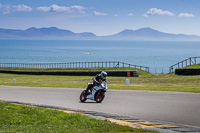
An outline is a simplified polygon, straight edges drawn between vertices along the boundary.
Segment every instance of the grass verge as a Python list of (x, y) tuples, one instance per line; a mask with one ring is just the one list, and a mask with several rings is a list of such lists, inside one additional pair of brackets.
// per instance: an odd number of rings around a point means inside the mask
[(26, 68), (10, 67), (1, 67), (0, 69), (3, 70), (10, 70), (25, 71), (72, 71), (87, 70), (140, 70), (140, 69), (125, 67), (121, 67), (117, 68), (119, 67), (108, 68), (102, 67), (86, 68), (49, 68), (45, 69), (35, 68)]
[[(156, 74), (158, 75), (151, 74), (147, 74), (149, 75), (145, 75), (138, 77), (109, 77), (108, 75), (107, 80), (109, 89), (113, 89), (132, 90), (141, 90), (160, 91), (166, 91), (187, 92), (191, 92), (200, 93), (200, 76), (179, 76), (172, 74)], [(87, 86), (87, 82), (91, 82), (93, 77), (91, 76), (66, 76), (44, 75), (28, 75), (10, 74), (6, 74), (0, 73), (0, 85), (15, 86), (20, 86), (41, 87), (52, 87), (73, 88), (86, 88)], [(126, 85), (126, 79), (130, 79), (130, 85)], [(13, 79), (16, 79), (16, 83), (13, 83)]]
[(77, 113), (73, 114), (67, 114), (63, 112), (55, 110), (47, 109), (36, 107), (30, 107), (21, 105), (17, 105), (5, 102), (0, 102), (0, 132), (5, 132), (3, 133), (10, 132), (22, 132), (26, 133), (39, 132), (47, 132), (51, 133), (55, 132), (64, 133), (68, 132), (71, 133), (101, 133), (106, 132), (111, 133), (116, 132), (127, 132), (125, 133), (134, 132), (138, 132), (136, 133), (145, 132), (154, 132), (140, 129), (135, 129), (123, 126), (118, 125), (107, 121), (105, 120), (99, 120), (85, 116), (82, 115)]
[[(187, 92), (191, 92), (200, 93), (200, 76), (182, 76), (174, 75), (174, 73), (168, 74), (152, 74), (138, 69), (132, 68), (71, 68), (65, 69), (67, 68), (53, 69), (45, 69), (23, 68), (1, 68), (1, 70), (33, 71), (37, 70), (38, 71), (61, 71), (66, 70), (70, 71), (83, 70), (101, 70), (105, 71), (112, 70), (138, 70), (139, 72), (139, 77), (109, 77), (109, 75), (108, 74), (107, 80), (109, 88), (110, 89), (135, 90), (139, 90), (162, 91), (166, 91)], [(89, 76), (66, 76), (44, 75), (32, 75), (10, 74), (6, 74), (0, 73), (0, 85), (15, 86), (19, 86), (42, 87), (51, 87), (74, 88), (86, 88), (87, 86), (86, 82), (91, 82), (93, 77)], [(126, 84), (125, 86), (126, 79), (129, 79), (131, 84), (127, 86)], [(13, 83), (13, 79), (16, 79), (16, 83)], [(198, 67), (196, 66), (194, 65), (194, 67)]]
[(115, 67), (117, 68), (105, 68), (101, 67), (91, 68), (52, 68), (46, 69), (30, 68), (23, 68), (7, 67), (1, 67), (0, 70), (8, 70), (23, 71), (93, 71), (97, 70), (102, 71), (111, 71), (126, 70), (137, 70), (140, 74), (140, 76), (146, 76), (151, 75), (151, 74), (145, 71), (135, 68), (131, 68), (127, 67), (119, 68)]
[(191, 65), (186, 67), (180, 68), (179, 69), (192, 68), (197, 69), (195, 68), (200, 68), (200, 64), (194, 64), (196, 65)]

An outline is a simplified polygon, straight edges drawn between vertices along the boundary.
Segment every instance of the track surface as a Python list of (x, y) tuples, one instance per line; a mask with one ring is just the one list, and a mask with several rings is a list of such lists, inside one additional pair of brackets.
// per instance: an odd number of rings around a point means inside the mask
[(17, 101), (22, 102), (26, 102), (36, 104), (41, 104), (57, 106), (90, 111), (94, 111), (107, 113), (133, 117), (151, 121), (155, 120), (176, 123), (180, 124), (184, 124), (192, 126), (200, 127), (200, 94), (196, 93), (165, 92), (143, 91), (113, 90), (109, 90), (106, 92), (106, 96), (103, 102), (99, 104), (94, 102), (95, 101), (88, 100), (84, 103), (79, 103), (79, 96), (83, 89), (69, 88), (56, 88), (34, 87), (20, 87), (4, 86), (0, 86), (0, 100)]

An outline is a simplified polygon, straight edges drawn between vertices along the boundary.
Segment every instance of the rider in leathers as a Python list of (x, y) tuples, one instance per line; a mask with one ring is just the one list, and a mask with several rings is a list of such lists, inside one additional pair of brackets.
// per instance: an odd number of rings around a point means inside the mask
[(88, 86), (86, 90), (86, 94), (90, 94), (88, 91), (88, 90), (94, 88), (92, 87), (98, 85), (102, 83), (102, 81), (106, 81), (106, 79), (107, 73), (103, 71), (101, 73), (96, 75), (92, 80), (93, 80), (93, 83), (88, 84)]

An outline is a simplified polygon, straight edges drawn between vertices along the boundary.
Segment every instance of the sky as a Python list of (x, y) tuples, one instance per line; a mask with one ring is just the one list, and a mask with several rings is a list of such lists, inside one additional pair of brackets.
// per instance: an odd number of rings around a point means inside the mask
[(76, 33), (87, 32), (91, 32), (99, 36), (115, 34), (127, 29), (138, 30), (136, 29), (142, 28), (149, 27), (162, 32), (169, 33), (181, 34), (196, 35), (200, 35), (200, 0), (0, 0), (0, 28), (13, 29), (22, 29), (24, 30), (33, 27), (39, 28), (46, 27), (56, 27), (62, 29), (70, 30)]

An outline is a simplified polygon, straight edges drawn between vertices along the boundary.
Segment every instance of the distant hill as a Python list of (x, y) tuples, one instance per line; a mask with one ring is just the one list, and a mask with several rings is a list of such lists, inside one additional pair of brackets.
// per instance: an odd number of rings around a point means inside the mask
[(151, 28), (142, 28), (137, 30), (133, 30), (127, 29), (120, 32), (116, 34), (107, 36), (97, 36), (91, 32), (75, 33), (69, 30), (65, 30), (56, 28), (57, 27), (43, 28), (37, 28), (33, 27), (25, 30), (7, 29), (0, 28), (0, 39), (51, 39), (76, 40), (130, 40), (149, 41), (200, 41), (200, 36), (194, 35), (174, 34), (166, 33), (155, 30)]
[(57, 27), (43, 28), (37, 28), (34, 27), (24, 30), (5, 29), (0, 28), (0, 38), (3, 39), (92, 39), (96, 37), (96, 35), (92, 33), (88, 32), (80, 33), (75, 33), (69, 30), (65, 30), (56, 28)]
[(140, 28), (142, 29), (135, 30), (131, 30), (127, 29), (120, 32), (116, 34), (108, 36), (103, 36), (102, 39), (115, 40), (144, 40), (161, 41), (200, 41), (200, 36), (193, 35), (175, 34), (166, 33), (155, 30), (151, 28)]

